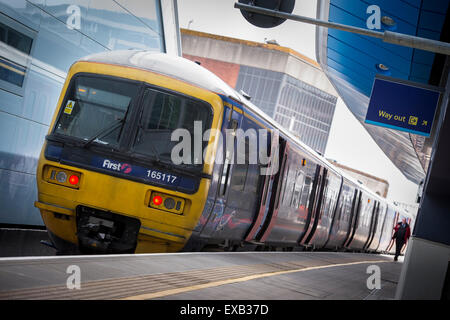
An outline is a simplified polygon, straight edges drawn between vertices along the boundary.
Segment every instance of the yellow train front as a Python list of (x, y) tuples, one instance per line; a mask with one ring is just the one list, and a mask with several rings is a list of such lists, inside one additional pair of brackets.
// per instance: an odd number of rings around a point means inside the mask
[[(214, 157), (218, 138), (212, 135), (201, 141), (206, 130), (220, 127), (223, 113), (223, 103), (219, 95), (199, 85), (185, 80), (191, 72), (198, 73), (200, 67), (184, 59), (153, 53), (134, 51), (124, 51), (93, 55), (77, 62), (71, 67), (64, 85), (52, 123), (40, 156), (37, 172), (38, 200), (35, 204), (39, 209), (52, 241), (60, 253), (115, 253), (174, 252), (182, 249), (202, 214), (210, 184), (212, 169), (211, 161)], [(206, 148), (205, 159), (194, 158), (198, 153), (198, 146), (189, 155), (185, 149), (177, 155), (192, 158), (192, 164), (177, 164), (172, 161), (172, 151), (179, 142), (170, 140), (174, 129), (182, 129), (180, 136), (187, 133), (193, 138), (200, 133), (200, 144), (201, 152)], [(208, 73), (200, 71), (198, 80), (208, 83)]]

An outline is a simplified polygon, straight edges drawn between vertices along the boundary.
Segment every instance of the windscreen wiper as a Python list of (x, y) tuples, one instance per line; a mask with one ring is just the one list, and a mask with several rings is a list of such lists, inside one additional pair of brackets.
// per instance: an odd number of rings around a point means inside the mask
[(107, 135), (112, 132), (120, 125), (125, 121), (125, 118), (121, 118), (112, 123), (111, 125), (104, 128), (97, 133), (85, 142), (82, 146), (83, 148), (87, 148), (90, 144), (97, 139), (106, 135)]

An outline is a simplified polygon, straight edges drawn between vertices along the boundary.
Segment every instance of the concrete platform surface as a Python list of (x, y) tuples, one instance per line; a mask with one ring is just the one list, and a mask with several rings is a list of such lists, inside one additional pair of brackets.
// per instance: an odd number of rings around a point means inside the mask
[[(79, 256), (4, 258), (0, 258), (0, 299), (133, 299), (185, 299), (189, 300), (216, 299), (224, 300), (307, 299), (393, 299), (397, 282), (401, 271), (402, 262), (394, 262), (391, 256), (370, 254), (315, 252), (243, 252), (225, 253), (197, 253)], [(378, 274), (381, 288), (376, 288)]]

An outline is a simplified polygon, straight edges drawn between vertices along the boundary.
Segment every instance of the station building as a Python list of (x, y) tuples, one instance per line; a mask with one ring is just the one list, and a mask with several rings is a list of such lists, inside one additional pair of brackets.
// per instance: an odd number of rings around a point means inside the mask
[(389, 185), (388, 181), (353, 168), (344, 165), (334, 160), (328, 159), (328, 161), (345, 172), (352, 177), (372, 191), (381, 197), (386, 198), (389, 190)]
[(185, 29), (181, 29), (182, 48), (184, 57), (197, 62), (214, 73), (238, 91), (242, 90), (251, 97), (251, 101), (263, 111), (288, 129), (307, 145), (321, 154), (325, 152), (338, 95), (319, 65), (314, 61), (291, 49), (272, 43), (260, 43), (221, 36)]
[(176, 0), (171, 0), (40, 0), (0, 0), (0, 205), (0, 225), (43, 225), (38, 209), (33, 207), (37, 196), (35, 174), (38, 157), (50, 124), (67, 71), (74, 61), (86, 55), (109, 50), (132, 49), (142, 49), (179, 55), (181, 51)]

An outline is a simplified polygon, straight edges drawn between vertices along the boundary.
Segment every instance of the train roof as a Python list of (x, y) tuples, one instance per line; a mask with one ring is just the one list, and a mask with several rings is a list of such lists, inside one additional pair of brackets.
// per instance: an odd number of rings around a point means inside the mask
[(312, 156), (316, 158), (321, 164), (334, 172), (378, 199), (390, 203), (391, 202), (381, 197), (360, 183), (355, 179), (343, 171), (333, 165), (317, 152), (305, 144), (296, 137), (272, 118), (267, 115), (259, 108), (213, 73), (196, 63), (184, 58), (157, 52), (138, 50), (118, 50), (99, 53), (87, 56), (78, 61), (94, 62), (118, 65), (140, 69), (149, 71), (163, 75), (186, 82), (221, 95), (228, 97), (244, 105), (251, 111), (255, 113), (285, 136), (299, 145)]
[(208, 70), (194, 62), (184, 58), (163, 53), (138, 50), (120, 50), (118, 51), (111, 51), (90, 55), (79, 60), (82, 61), (94, 62), (118, 65), (145, 70), (164, 75), (186, 82), (213, 92), (228, 96), (237, 100), (236, 91), (230, 87), (221, 79)]

